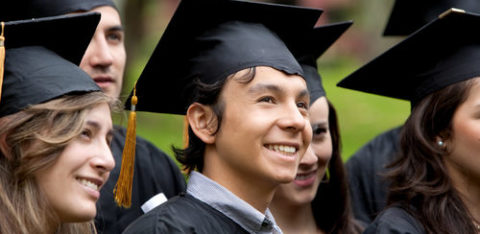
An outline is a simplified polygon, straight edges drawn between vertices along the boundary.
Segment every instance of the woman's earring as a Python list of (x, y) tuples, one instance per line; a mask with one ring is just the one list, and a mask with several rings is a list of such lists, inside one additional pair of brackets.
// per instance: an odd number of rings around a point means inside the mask
[(438, 146), (443, 147), (445, 143), (441, 140), (437, 141)]

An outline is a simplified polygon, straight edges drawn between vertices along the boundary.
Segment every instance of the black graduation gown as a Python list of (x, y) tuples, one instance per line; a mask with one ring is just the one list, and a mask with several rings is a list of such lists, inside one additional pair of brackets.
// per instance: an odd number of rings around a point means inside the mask
[(378, 136), (366, 144), (349, 159), (346, 164), (347, 175), (349, 180), (350, 193), (352, 206), (355, 218), (367, 225), (373, 221), (378, 213), (382, 211), (386, 205), (388, 186), (389, 185), (383, 176), (388, 170), (384, 167), (393, 161), (399, 148), (399, 135), (402, 127), (398, 127), (387, 131)]
[(404, 209), (397, 207), (390, 207), (379, 214), (377, 218), (365, 229), (364, 234), (418, 234), (422, 234), (426, 233), (421, 223), (406, 211)]
[(223, 214), (209, 205), (199, 200), (188, 194), (183, 193), (171, 199), (139, 218), (134, 222), (125, 230), (124, 234), (157, 234), (164, 233), (168, 234), (183, 233), (210, 234), (223, 233), (234, 234), (249, 233), (228, 217)]
[(131, 207), (127, 209), (118, 207), (114, 202), (113, 191), (116, 182), (120, 172), (122, 158), (122, 153), (126, 135), (126, 129), (119, 126), (115, 126), (113, 140), (111, 144), (112, 151), (116, 164), (115, 169), (111, 171), (109, 179), (102, 189), (100, 198), (97, 204), (97, 216), (95, 219), (95, 223), (98, 233), (113, 234), (121, 233), (130, 223), (143, 214), (141, 206), (152, 197), (162, 192), (168, 198), (175, 196), (184, 191), (186, 186), (185, 180), (178, 167), (172, 159), (168, 155), (161, 151), (151, 143), (140, 137), (136, 137), (136, 153), (134, 173), (132, 193), (132, 203)]

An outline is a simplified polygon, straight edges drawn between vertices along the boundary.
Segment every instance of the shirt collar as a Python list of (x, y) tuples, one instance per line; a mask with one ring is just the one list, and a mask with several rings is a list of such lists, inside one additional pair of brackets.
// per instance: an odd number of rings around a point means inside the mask
[[(194, 171), (191, 173), (187, 188), (187, 193), (218, 210), (220, 212), (234, 221), (250, 233), (271, 233), (280, 234), (282, 233), (280, 229), (276, 224), (274, 218), (268, 208), (265, 213), (266, 214), (261, 213), (246, 202), (235, 195), (227, 189), (209, 178), (200, 173)], [(212, 194), (216, 194), (213, 197)]]

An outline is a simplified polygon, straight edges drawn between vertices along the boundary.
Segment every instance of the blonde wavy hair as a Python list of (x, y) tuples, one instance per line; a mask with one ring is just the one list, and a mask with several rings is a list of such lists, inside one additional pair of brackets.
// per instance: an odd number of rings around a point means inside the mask
[(93, 221), (80, 223), (64, 223), (57, 225), (60, 221), (50, 206), (48, 201), (37, 185), (34, 176), (35, 172), (53, 165), (67, 145), (80, 134), (88, 111), (97, 105), (103, 103), (108, 103), (113, 111), (118, 110), (118, 103), (101, 92), (91, 92), (86, 94), (65, 96), (42, 104), (37, 104), (17, 113), (0, 118), (0, 233), (7, 234), (13, 233), (17, 234), (40, 233), (62, 233), (71, 234), (96, 233)]

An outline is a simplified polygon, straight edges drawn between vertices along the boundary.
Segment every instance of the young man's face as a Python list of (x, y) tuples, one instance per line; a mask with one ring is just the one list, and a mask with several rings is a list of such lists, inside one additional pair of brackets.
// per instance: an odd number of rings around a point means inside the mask
[(305, 82), (301, 76), (289, 75), (269, 67), (257, 67), (255, 76), (251, 82), (239, 82), (236, 78), (246, 73), (240, 72), (234, 77), (226, 82), (219, 99), (223, 102), (224, 108), (223, 119), (219, 130), (215, 138), (215, 146), (221, 165), (215, 165), (216, 168), (221, 168), (224, 178), (234, 178), (253, 183), (267, 183), (273, 185), (290, 182), (295, 178), (297, 167), (312, 138), (312, 131), (309, 124), (308, 113), (309, 96)]
[(119, 14), (118, 14), (117, 10), (110, 6), (102, 6), (93, 9), (92, 12), (97, 12), (101, 13), (101, 19), (98, 25), (95, 33), (82, 59), (80, 66), (84, 71), (88, 73), (105, 93), (111, 97), (118, 98), (121, 91), (123, 80), (123, 76), (126, 60), (126, 53), (124, 45), (124, 33)]

